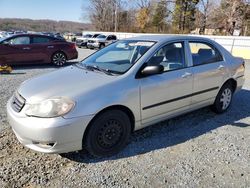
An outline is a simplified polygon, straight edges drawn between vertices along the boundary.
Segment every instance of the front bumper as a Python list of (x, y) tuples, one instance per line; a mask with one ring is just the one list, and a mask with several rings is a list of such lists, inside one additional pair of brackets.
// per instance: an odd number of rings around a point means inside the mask
[(77, 118), (66, 119), (62, 117), (52, 118), (43, 118), (29, 117), (25, 116), (23, 112), (17, 113), (12, 109), (10, 99), (7, 105), (7, 113), (9, 122), (15, 134), (20, 142), (26, 147), (39, 152), (48, 153), (65, 153), (80, 150), (82, 149), (82, 140), (84, 132), (86, 128), (93, 116), (85, 116)]
[(87, 43), (87, 47), (90, 48), (99, 48), (99, 45), (101, 44), (97, 43)]
[(238, 76), (240, 77), (236, 78), (237, 83), (237, 87), (235, 92), (237, 92), (241, 90), (245, 82), (245, 76)]
[(87, 46), (87, 42), (76, 42), (76, 44), (78, 47), (82, 47)]

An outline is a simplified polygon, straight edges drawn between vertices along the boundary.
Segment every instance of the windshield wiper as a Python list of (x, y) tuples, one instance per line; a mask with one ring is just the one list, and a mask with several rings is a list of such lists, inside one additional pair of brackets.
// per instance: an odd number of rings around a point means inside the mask
[(114, 73), (114, 72), (108, 69), (104, 69), (99, 67), (95, 65), (96, 66), (86, 65), (85, 66), (86, 68), (93, 71), (96, 70), (104, 73), (108, 75), (113, 75)]

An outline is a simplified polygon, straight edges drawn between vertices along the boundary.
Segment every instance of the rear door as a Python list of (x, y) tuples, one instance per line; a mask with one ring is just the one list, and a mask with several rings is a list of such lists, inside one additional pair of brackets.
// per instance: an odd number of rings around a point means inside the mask
[(193, 91), (192, 104), (197, 104), (211, 100), (215, 98), (224, 79), (224, 75), (225, 63), (221, 54), (216, 48), (216, 47), (209, 43), (200, 41), (189, 41), (189, 46), (192, 57), (193, 66), (194, 82)]
[(51, 56), (54, 51), (55, 46), (54, 45), (51, 41), (52, 41), (52, 38), (45, 36), (32, 36), (31, 43), (31, 48), (32, 54), (34, 61), (38, 62), (42, 62), (49, 63), (50, 61)]

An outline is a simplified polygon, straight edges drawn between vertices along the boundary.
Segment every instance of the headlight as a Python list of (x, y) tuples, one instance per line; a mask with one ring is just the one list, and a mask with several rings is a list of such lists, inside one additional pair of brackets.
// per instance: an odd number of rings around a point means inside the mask
[(71, 100), (67, 98), (61, 97), (56, 97), (58, 98), (54, 98), (48, 99), (36, 104), (27, 104), (26, 110), (25, 113), (28, 116), (40, 117), (47, 118), (57, 117), (62, 116), (66, 114), (74, 107), (75, 103)]

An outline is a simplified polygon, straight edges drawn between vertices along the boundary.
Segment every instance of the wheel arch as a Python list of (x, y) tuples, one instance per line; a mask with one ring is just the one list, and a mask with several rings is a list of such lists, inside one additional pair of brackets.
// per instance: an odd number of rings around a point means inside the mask
[(67, 61), (68, 59), (68, 57), (66, 53), (62, 50), (58, 50), (54, 52), (53, 52), (51, 56), (51, 62), (53, 62), (53, 57), (56, 53), (60, 53), (59, 52), (64, 54), (66, 58)]
[(229, 84), (231, 84), (233, 89), (233, 92), (235, 92), (237, 88), (237, 81), (235, 79), (231, 78), (227, 80), (226, 80), (222, 86), (221, 89), (224, 85)]
[(86, 134), (87, 136), (90, 127), (93, 121), (100, 115), (105, 112), (109, 110), (120, 110), (126, 113), (128, 116), (131, 123), (131, 132), (133, 132), (135, 128), (135, 118), (133, 112), (127, 107), (123, 105), (114, 105), (107, 107), (98, 112), (92, 119), (88, 124), (84, 132), (83, 139), (83, 144), (86, 138)]

